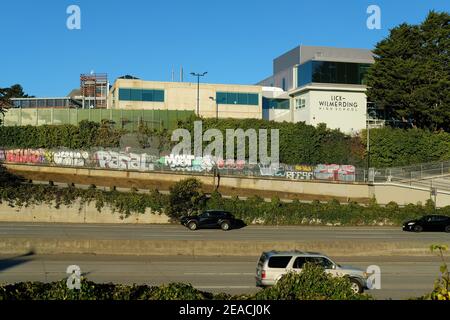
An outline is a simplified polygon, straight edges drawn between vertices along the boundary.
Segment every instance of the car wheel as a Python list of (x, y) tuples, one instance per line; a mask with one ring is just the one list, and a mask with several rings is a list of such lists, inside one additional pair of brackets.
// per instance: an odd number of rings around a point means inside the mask
[(351, 286), (351, 290), (356, 294), (363, 293), (363, 288), (359, 281), (355, 279), (350, 279)]
[(449, 225), (445, 227), (445, 232), (450, 233), (450, 225)]
[(221, 223), (221, 228), (222, 230), (227, 231), (230, 229), (230, 225), (229, 222), (225, 221)]
[(413, 229), (414, 232), (422, 232), (423, 230), (422, 226), (418, 225), (415, 225)]
[(188, 226), (189, 229), (194, 231), (195, 230), (197, 229), (197, 223), (193, 221), (191, 222), (189, 222), (187, 226)]

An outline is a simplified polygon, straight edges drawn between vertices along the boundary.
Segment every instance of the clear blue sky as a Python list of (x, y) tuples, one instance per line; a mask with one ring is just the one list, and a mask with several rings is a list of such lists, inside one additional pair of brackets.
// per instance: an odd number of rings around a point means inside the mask
[[(79, 86), (79, 73), (107, 72), (111, 82), (118, 76), (129, 74), (148, 80), (170, 81), (172, 67), (177, 73), (181, 64), (185, 69), (185, 81), (193, 80), (188, 72), (210, 72), (204, 80), (211, 83), (229, 83), (252, 84), (272, 74), (272, 59), (300, 44), (333, 46), (371, 49), (379, 41), (386, 36), (391, 28), (403, 22), (418, 23), (424, 19), (429, 10), (450, 11), (450, 0), (344, 0), (340, 1), (324, 0), (317, 1), (291, 0), (268, 1), (264, 0), (129, 0), (125, 1), (105, 0), (36, 0), (3, 1), (0, 5), (0, 28), (1, 32), (0, 63), (0, 88), (20, 82), (28, 94), (39, 96), (64, 96), (72, 89)], [(370, 30), (366, 28), (367, 8), (371, 4), (380, 5), (382, 12), (382, 30)], [(71, 3), (81, 7), (81, 30), (68, 30), (66, 26), (67, 14), (66, 9)]]

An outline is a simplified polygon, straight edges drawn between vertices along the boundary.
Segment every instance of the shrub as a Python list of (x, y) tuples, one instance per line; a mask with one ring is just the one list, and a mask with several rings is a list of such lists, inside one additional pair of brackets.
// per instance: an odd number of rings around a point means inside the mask
[(432, 253), (438, 251), (438, 254), (442, 261), (442, 264), (440, 268), (441, 275), (435, 282), (434, 286), (434, 290), (429, 295), (425, 296), (425, 299), (436, 300), (450, 300), (450, 273), (443, 254), (449, 248), (445, 245), (432, 245), (430, 248)]
[(352, 291), (349, 279), (345, 277), (335, 277), (330, 274), (326, 273), (322, 267), (317, 265), (306, 263), (300, 273), (291, 272), (286, 274), (279, 280), (275, 286), (263, 290), (257, 293), (254, 298), (258, 300), (351, 300), (370, 299), (370, 295), (356, 294)]
[(189, 179), (182, 180), (173, 185), (170, 189), (170, 194), (167, 208), (167, 212), (169, 216), (176, 219), (181, 217), (185, 215), (190, 215), (204, 207), (206, 200), (206, 196), (201, 190), (202, 184), (198, 179), (192, 178), (187, 178)]

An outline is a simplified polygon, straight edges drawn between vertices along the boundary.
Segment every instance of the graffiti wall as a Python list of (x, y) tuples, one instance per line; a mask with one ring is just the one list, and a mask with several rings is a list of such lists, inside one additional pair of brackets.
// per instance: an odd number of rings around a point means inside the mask
[(146, 171), (173, 171), (196, 172), (211, 172), (216, 168), (221, 175), (244, 175), (285, 178), (291, 180), (319, 180), (356, 182), (356, 168), (351, 165), (343, 165), (333, 164), (329, 165), (321, 164), (316, 166), (304, 165), (286, 165), (282, 164), (276, 165), (249, 164), (244, 161), (234, 160), (235, 159), (218, 160), (211, 157), (197, 157), (190, 155), (170, 155), (159, 157), (145, 153), (124, 151), (104, 150), (85, 151), (81, 150), (74, 150), (18, 149), (0, 150), (0, 161), (15, 163), (77, 167), (99, 168), (121, 170)]
[(216, 161), (211, 157), (196, 157), (192, 155), (172, 155), (159, 158), (159, 164), (169, 168), (173, 171), (179, 171), (208, 172), (212, 170), (216, 165)]
[(154, 162), (156, 158), (152, 156), (145, 153), (137, 154), (139, 153), (133, 153), (110, 151), (105, 151), (101, 150), (94, 153), (94, 162), (98, 167), (110, 169), (129, 170), (150, 171), (154, 171)]
[(351, 165), (341, 165), (334, 164), (330, 165), (317, 165), (315, 169), (314, 168), (314, 173), (315, 179), (321, 180), (344, 181), (355, 181), (356, 168)]

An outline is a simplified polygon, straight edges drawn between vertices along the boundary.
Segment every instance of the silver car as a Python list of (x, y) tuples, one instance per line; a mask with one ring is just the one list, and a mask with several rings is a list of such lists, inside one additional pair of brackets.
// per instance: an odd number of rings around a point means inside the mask
[(332, 274), (334, 276), (348, 276), (352, 286), (351, 287), (355, 293), (361, 293), (366, 289), (368, 289), (367, 282), (367, 273), (362, 270), (356, 268), (339, 265), (323, 254), (313, 252), (291, 251), (272, 251), (268, 252), (263, 252), (258, 262), (256, 272), (256, 286), (261, 287), (271, 286), (275, 285), (280, 278), (285, 274), (289, 272), (301, 272), (303, 265), (308, 262), (318, 264), (324, 267), (325, 272)]

